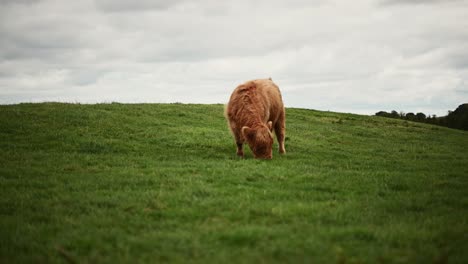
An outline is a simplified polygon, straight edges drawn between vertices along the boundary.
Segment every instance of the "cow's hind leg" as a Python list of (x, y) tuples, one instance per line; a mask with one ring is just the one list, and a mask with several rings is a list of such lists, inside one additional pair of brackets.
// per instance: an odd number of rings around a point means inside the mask
[(284, 141), (285, 143), (285, 118), (283, 113), (280, 118), (276, 123), (274, 129), (275, 129), (275, 133), (278, 141), (279, 147), (279, 153), (282, 154), (286, 153), (285, 146)]

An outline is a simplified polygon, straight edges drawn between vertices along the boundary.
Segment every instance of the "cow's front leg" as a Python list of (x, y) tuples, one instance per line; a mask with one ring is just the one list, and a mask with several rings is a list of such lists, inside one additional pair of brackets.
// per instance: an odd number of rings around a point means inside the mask
[(236, 142), (238, 143), (236, 143), (237, 147), (237, 155), (240, 157), (244, 157), (243, 147), (243, 143)]

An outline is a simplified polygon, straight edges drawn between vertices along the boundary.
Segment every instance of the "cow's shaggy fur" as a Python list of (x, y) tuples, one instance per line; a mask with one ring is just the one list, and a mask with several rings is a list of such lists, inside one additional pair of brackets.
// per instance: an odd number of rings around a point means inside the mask
[(285, 136), (285, 112), (281, 94), (277, 85), (270, 79), (262, 79), (250, 81), (240, 85), (233, 91), (226, 109), (226, 116), (230, 128), (237, 144), (237, 155), (243, 157), (243, 143), (247, 142), (253, 153), (256, 158), (272, 159), (273, 134), (272, 133), (274, 129), (279, 145), (279, 151), (281, 154), (285, 153), (285, 148), (284, 144)]

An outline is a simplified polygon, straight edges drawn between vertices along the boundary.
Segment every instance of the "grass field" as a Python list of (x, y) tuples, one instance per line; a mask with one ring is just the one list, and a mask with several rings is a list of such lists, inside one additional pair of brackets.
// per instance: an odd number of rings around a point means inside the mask
[(468, 263), (468, 132), (393, 119), (297, 109), (287, 109), (287, 127), (286, 156), (278, 156), (276, 141), (273, 161), (255, 161), (247, 147), (245, 160), (236, 158), (234, 142), (228, 130), (221, 105), (145, 104), (140, 105), (112, 104), (90, 105), (46, 103), (0, 106), (0, 263), (159, 263), (163, 262), (192, 263)]

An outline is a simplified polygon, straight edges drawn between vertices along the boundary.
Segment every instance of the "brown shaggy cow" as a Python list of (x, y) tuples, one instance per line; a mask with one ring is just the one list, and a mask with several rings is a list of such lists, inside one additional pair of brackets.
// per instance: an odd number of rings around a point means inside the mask
[(284, 141), (285, 139), (285, 111), (281, 94), (277, 85), (271, 79), (252, 80), (240, 85), (233, 91), (226, 109), (226, 116), (230, 128), (234, 136), (237, 146), (237, 155), (243, 157), (243, 143), (247, 142), (253, 153), (255, 158), (272, 159), (273, 131), (274, 128), (279, 145), (279, 153), (285, 153)]

